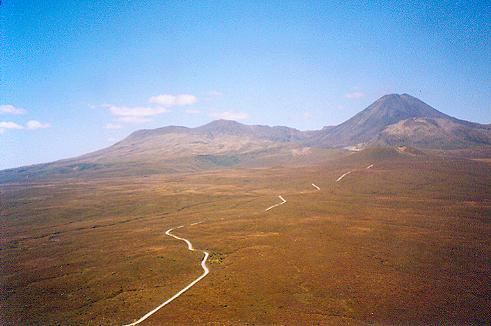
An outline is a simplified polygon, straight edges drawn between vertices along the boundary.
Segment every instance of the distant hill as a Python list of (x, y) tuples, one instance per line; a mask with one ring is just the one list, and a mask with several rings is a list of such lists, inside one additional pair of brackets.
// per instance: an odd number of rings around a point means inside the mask
[(382, 97), (362, 111), (340, 125), (319, 131), (306, 142), (311, 146), (318, 147), (346, 147), (361, 144), (366, 145), (405, 145), (424, 148), (443, 149), (450, 149), (491, 144), (491, 129), (489, 125), (484, 125), (461, 120), (447, 115), (435, 109), (418, 99), (407, 94), (390, 94)]
[(159, 162), (164, 160), (203, 155), (229, 155), (252, 154), (265, 151), (272, 152), (289, 147), (297, 147), (299, 143), (306, 138), (301, 131), (289, 127), (250, 126), (227, 120), (218, 120), (196, 128), (190, 128), (173, 126), (149, 130), (140, 130), (133, 133), (123, 140), (105, 149), (79, 157), (78, 160), (89, 162), (108, 163), (116, 161), (121, 162)]
[(138, 130), (121, 141), (107, 148), (71, 159), (61, 160), (56, 162), (0, 171), (0, 183), (63, 177), (108, 177), (130, 175), (147, 175), (157, 173), (187, 173), (201, 170), (237, 167), (255, 167), (308, 164), (327, 160), (338, 155), (339, 150), (317, 149), (305, 147), (301, 144), (307, 139), (308, 134), (292, 128), (255, 125), (245, 125), (234, 121), (218, 120), (196, 128), (172, 126), (149, 130)]
[(407, 94), (391, 94), (382, 97), (365, 109), (340, 125), (325, 127), (321, 130), (303, 131), (283, 126), (245, 125), (234, 121), (218, 120), (196, 128), (190, 128), (179, 126), (170, 126), (156, 129), (136, 131), (123, 140), (107, 148), (75, 158), (50, 163), (0, 171), (0, 183), (20, 180), (59, 177), (134, 175), (142, 175), (154, 173), (171, 173), (233, 167), (256, 167), (297, 164), (311, 164), (331, 159), (343, 155), (343, 149), (358, 150), (369, 147), (392, 146), (438, 150), (480, 148), (491, 145), (491, 126), (460, 120), (442, 113), (418, 99)]

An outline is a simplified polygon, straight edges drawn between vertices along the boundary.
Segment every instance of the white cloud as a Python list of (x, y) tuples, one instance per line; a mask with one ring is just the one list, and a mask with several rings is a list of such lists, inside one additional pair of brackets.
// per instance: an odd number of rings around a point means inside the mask
[(23, 126), (17, 123), (8, 121), (6, 122), (0, 122), (0, 133), (3, 133), (5, 130), (10, 129), (15, 129), (19, 130), (24, 129), (31, 130), (38, 129), (42, 129), (51, 127), (52, 126), (48, 123), (42, 123), (36, 120), (30, 120), (25, 124), (27, 125)]
[(34, 130), (35, 129), (43, 129), (51, 127), (52, 126), (48, 123), (42, 123), (36, 120), (29, 120), (26, 124), (26, 129)]
[(198, 114), (202, 112), (200, 110), (192, 109), (186, 109), (185, 112), (189, 114)]
[(312, 118), (313, 116), (314, 115), (310, 112), (304, 112), (303, 115), (304, 119), (307, 119), (308, 120)]
[(154, 108), (150, 107), (137, 107), (117, 106), (109, 104), (105, 104), (100, 106), (106, 109), (114, 116), (118, 118), (118, 121), (124, 122), (135, 123), (147, 122), (150, 121), (149, 117), (158, 115), (169, 111), (168, 109), (161, 107)]
[[(15, 129), (19, 130), (24, 129), (31, 130), (38, 129), (42, 129), (51, 127), (50, 123), (43, 123), (36, 120), (29, 120), (24, 126), (15, 122), (9, 121), (0, 121), (0, 134), (5, 132), (5, 130), (10, 129)], [(7, 104), (3, 105), (0, 105), (0, 114), (12, 114), (17, 115), (24, 114), (27, 112), (25, 109), (16, 107), (14, 105)]]
[(118, 129), (122, 128), (122, 125), (113, 123), (108, 123), (103, 126), (107, 129)]
[(353, 92), (352, 92), (345, 94), (345, 98), (352, 99), (357, 99), (365, 96), (365, 93), (359, 91), (355, 91)]
[(196, 96), (188, 94), (170, 95), (172, 94), (163, 94), (161, 95), (153, 96), (148, 99), (149, 103), (160, 105), (165, 107), (180, 106), (191, 105), (197, 102)]
[(217, 119), (234, 120), (244, 120), (249, 118), (249, 116), (247, 113), (243, 112), (230, 112), (226, 111), (226, 112), (215, 113), (211, 113), (210, 116)]
[(26, 129), (32, 130), (35, 129), (45, 129), (50, 127), (52, 126), (48, 123), (43, 123), (36, 120), (28, 120), (26, 124)]
[[(169, 107), (190, 105), (197, 102), (196, 96), (188, 94), (170, 95), (172, 94), (163, 94), (161, 95), (153, 96), (148, 99), (149, 103), (156, 105), (152, 106), (136, 106), (132, 107), (128, 106), (121, 106), (109, 104), (104, 104), (96, 106), (90, 105), (90, 107), (100, 107), (106, 109), (116, 118), (118, 123), (107, 123), (105, 126), (106, 129), (118, 129), (122, 127), (121, 123), (142, 123), (152, 121), (150, 118), (154, 116), (169, 112)], [(186, 113), (197, 113), (200, 111), (194, 110), (187, 110)]]
[(0, 122), (0, 129), (2, 133), (6, 129), (24, 129), (24, 127), (14, 122), (7, 121), (5, 122)]
[(22, 108), (15, 107), (14, 105), (6, 104), (4, 105), (0, 105), (0, 114), (12, 114), (16, 115), (25, 114), (26, 112), (26, 110)]

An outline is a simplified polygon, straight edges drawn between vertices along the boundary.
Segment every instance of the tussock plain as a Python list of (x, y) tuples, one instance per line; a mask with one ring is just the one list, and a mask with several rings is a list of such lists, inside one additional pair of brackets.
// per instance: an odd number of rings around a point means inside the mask
[[(138, 176), (1, 185), (1, 324), (90, 324), (113, 325), (131, 322), (176, 293), (201, 274), (202, 252), (189, 252), (182, 242), (165, 235), (165, 229), (185, 224), (178, 235), (191, 240), (195, 247), (209, 252), (209, 275), (180, 297), (141, 323), (155, 326), (171, 319), (173, 324), (299, 324), (434, 323), (489, 323), (491, 256), (491, 170), (488, 162), (428, 155), (413, 155), (373, 150), (314, 166), (298, 168), (233, 169), (189, 174)], [(288, 202), (265, 213), (266, 208), (278, 201), (278, 194), (283, 195)], [(354, 171), (337, 183), (336, 179), (347, 171)], [(198, 225), (188, 225), (197, 221), (206, 221)], [(312, 188), (312, 182), (322, 190)]]

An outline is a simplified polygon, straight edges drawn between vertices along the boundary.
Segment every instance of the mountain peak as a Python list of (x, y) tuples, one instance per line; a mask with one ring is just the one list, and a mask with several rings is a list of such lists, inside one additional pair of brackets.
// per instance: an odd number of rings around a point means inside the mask
[(353, 118), (364, 115), (368, 117), (379, 118), (383, 119), (386, 123), (393, 123), (404, 119), (421, 117), (428, 118), (448, 118), (448, 116), (440, 112), (417, 98), (406, 93), (401, 94), (389, 94), (381, 97), (368, 107)]
[(386, 94), (380, 97), (377, 101), (382, 99), (395, 98), (400, 98), (402, 94), (403, 95), (405, 94), (390, 93), (392, 94)]
[(407, 93), (397, 94), (399, 93), (389, 93), (391, 94), (386, 94), (381, 97), (381, 98), (386, 97), (415, 97)]
[(373, 142), (384, 129), (389, 126), (404, 120), (420, 118), (433, 119), (454, 119), (433, 108), (419, 99), (408, 94), (389, 94), (382, 96), (364, 110), (343, 123), (333, 128), (326, 130), (322, 141), (328, 146), (348, 146), (356, 144)]
[(207, 132), (213, 134), (242, 134), (248, 131), (248, 126), (232, 120), (218, 119), (220, 120), (215, 120), (197, 128), (195, 130), (199, 132)]
[(236, 127), (245, 126), (245, 125), (233, 120), (222, 119), (218, 119), (210, 122), (200, 127), (201, 128), (208, 128), (227, 127)]
[(381, 101), (388, 101), (392, 100), (401, 101), (410, 101), (415, 100), (419, 101), (423, 103), (422, 101), (415, 97), (407, 93), (398, 94), (396, 93), (390, 93), (392, 94), (387, 94), (382, 96), (373, 103), (375, 103)]

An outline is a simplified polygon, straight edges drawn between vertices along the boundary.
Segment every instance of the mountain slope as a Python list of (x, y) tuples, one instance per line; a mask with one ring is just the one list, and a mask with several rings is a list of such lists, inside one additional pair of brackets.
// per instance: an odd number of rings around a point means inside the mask
[(45, 164), (0, 171), (0, 183), (20, 180), (57, 177), (142, 175), (158, 173), (192, 172), (196, 170), (236, 167), (263, 167), (267, 166), (316, 163), (343, 155), (342, 150), (327, 150), (327, 148), (358, 148), (389, 145), (407, 146), (431, 149), (459, 149), (477, 147), (483, 148), (491, 144), (491, 125), (483, 125), (457, 119), (440, 112), (418, 99), (406, 94), (390, 94), (382, 97), (353, 117), (340, 125), (327, 127), (316, 131), (302, 131), (286, 127), (272, 127), (261, 125), (245, 125), (234, 121), (218, 120), (196, 128), (190, 128), (179, 126), (171, 126), (149, 130), (140, 130), (133, 133), (123, 140), (107, 148), (78, 157)]
[(382, 131), (378, 136), (376, 142), (380, 144), (401, 144), (420, 147), (424, 148), (453, 149), (485, 145), (491, 144), (491, 129), (487, 126), (462, 121), (452, 118), (427, 118), (421, 117), (419, 118), (413, 118), (402, 120), (386, 127)]
[(307, 137), (302, 131), (286, 127), (273, 127), (257, 125), (245, 125), (234, 121), (218, 120), (196, 128), (172, 126), (149, 130), (138, 130), (121, 141), (107, 148), (78, 157), (50, 163), (0, 171), (0, 182), (11, 182), (21, 180), (57, 177), (71, 177), (90, 176), (107, 177), (125, 175), (143, 175), (157, 173), (193, 172), (199, 170), (235, 167), (254, 167), (299, 164), (308, 164), (326, 159), (331, 154), (326, 150), (305, 148), (299, 143)]
[(80, 157), (79, 160), (86, 162), (93, 162), (104, 163), (117, 161), (122, 162), (158, 162), (163, 160), (202, 155), (226, 155), (252, 153), (265, 150), (272, 151), (287, 147), (305, 138), (300, 130), (285, 127), (253, 126), (245, 125), (234, 121), (222, 120), (217, 120), (203, 126), (195, 128), (178, 127), (174, 126), (148, 130), (141, 130), (133, 133), (125, 139), (108, 148)]
[(491, 145), (491, 128), (487, 125), (483, 125), (457, 119), (440, 112), (418, 99), (407, 94), (391, 94), (382, 97), (362, 111), (343, 123), (335, 127), (319, 131), (308, 140), (307, 144), (318, 147), (345, 147), (359, 144), (372, 145), (381, 145), (385, 144), (394, 145), (407, 145), (426, 148), (459, 148), (467, 146)]

